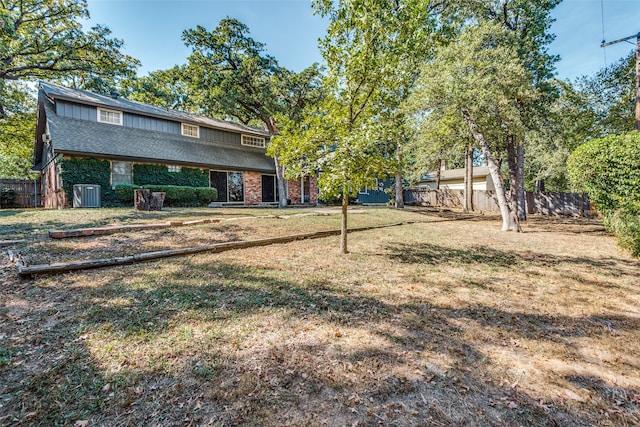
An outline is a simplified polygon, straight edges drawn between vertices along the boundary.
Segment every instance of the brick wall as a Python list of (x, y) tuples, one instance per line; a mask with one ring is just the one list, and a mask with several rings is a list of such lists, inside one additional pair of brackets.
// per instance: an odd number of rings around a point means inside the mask
[(309, 176), (309, 181), (310, 181), (309, 185), (310, 189), (310, 203), (315, 204), (319, 203), (318, 202), (318, 194), (317, 177), (315, 176)]
[(245, 198), (245, 203), (249, 205), (258, 204), (262, 203), (262, 178), (261, 173), (255, 172), (248, 172), (244, 172)]
[(43, 174), (41, 182), (42, 187), (41, 189), (44, 207), (52, 209), (62, 209), (67, 203), (65, 191), (60, 186), (59, 188), (57, 165), (58, 161), (51, 163)]
[[(301, 180), (300, 178), (291, 180), (288, 181), (288, 195), (292, 205), (302, 204), (301, 197)], [(308, 176), (307, 179), (309, 179), (309, 194), (310, 198), (309, 203), (315, 204), (318, 202), (317, 179), (315, 176)]]
[(298, 178), (299, 179), (288, 180), (288, 199), (290, 199), (292, 205), (297, 205), (301, 204), (301, 190), (300, 186), (302, 181)]

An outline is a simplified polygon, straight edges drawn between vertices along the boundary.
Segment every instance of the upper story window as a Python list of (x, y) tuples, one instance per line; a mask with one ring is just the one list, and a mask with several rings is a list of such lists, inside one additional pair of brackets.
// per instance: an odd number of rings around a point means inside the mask
[(181, 166), (177, 165), (167, 165), (168, 171), (169, 172), (171, 172), (176, 173), (181, 172)]
[(246, 135), (242, 135), (242, 145), (244, 145), (258, 147), (264, 148), (265, 146), (265, 138), (257, 137)]
[(118, 125), (122, 126), (122, 112), (120, 111), (110, 110), (99, 108), (97, 110), (97, 121), (102, 123), (106, 123)]
[(182, 123), (182, 135), (197, 138), (199, 138), (199, 126), (198, 126)]

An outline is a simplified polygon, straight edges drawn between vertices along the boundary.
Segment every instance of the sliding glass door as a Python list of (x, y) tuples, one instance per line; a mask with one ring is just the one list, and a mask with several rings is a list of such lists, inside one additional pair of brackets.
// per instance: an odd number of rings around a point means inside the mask
[(244, 202), (244, 181), (242, 172), (210, 171), (210, 185), (218, 190), (218, 202)]

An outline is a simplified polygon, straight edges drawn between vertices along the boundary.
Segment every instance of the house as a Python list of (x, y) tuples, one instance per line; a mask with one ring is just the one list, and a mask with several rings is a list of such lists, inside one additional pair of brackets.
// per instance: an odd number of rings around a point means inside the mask
[(388, 177), (385, 179), (380, 179), (376, 178), (373, 187), (366, 186), (358, 191), (357, 203), (368, 204), (385, 204), (389, 202), (391, 198), (390, 195), (395, 181)]
[[(70, 196), (64, 190), (62, 166), (66, 160), (65, 171), (80, 159), (96, 159), (109, 168), (107, 178), (103, 180), (109, 191), (119, 184), (142, 184), (140, 175), (143, 170), (154, 169), (156, 176), (163, 176), (166, 182), (155, 182), (155, 184), (175, 184), (180, 176), (198, 176), (198, 186), (212, 186), (218, 190), (218, 202), (222, 204), (241, 205), (256, 205), (276, 203), (278, 198), (274, 162), (265, 152), (270, 134), (263, 129), (174, 110), (170, 110), (121, 98), (115, 93), (109, 96), (42, 82), (39, 89), (36, 134), (34, 150), (34, 170), (41, 172), (43, 205), (48, 208), (58, 208), (68, 205)], [(298, 180), (289, 181), (287, 197), (291, 204), (317, 203), (317, 177), (309, 176)], [(84, 177), (82, 184), (100, 184), (95, 176)]]
[[(440, 189), (464, 190), (464, 180), (465, 168), (458, 169), (444, 169), (440, 171)], [(482, 190), (495, 191), (495, 187), (489, 171), (488, 166), (478, 166), (473, 168), (473, 190)], [(436, 189), (437, 183), (437, 176), (436, 172), (429, 172), (421, 177), (414, 185), (414, 187), (423, 188)]]

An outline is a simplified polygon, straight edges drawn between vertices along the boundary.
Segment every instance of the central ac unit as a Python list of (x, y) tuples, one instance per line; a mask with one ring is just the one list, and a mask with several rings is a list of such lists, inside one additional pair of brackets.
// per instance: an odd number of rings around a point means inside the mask
[(73, 187), (73, 208), (101, 208), (101, 185), (81, 184), (75, 184)]

